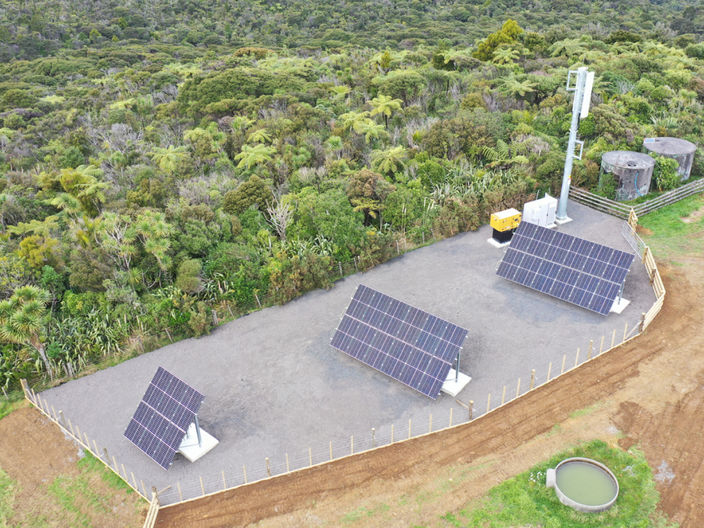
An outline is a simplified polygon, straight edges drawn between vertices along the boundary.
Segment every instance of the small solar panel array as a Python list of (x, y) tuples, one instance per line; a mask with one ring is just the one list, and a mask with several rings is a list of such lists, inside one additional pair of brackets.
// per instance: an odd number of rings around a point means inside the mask
[(520, 225), (496, 272), (499, 276), (603, 315), (608, 314), (624, 282), (629, 269), (634, 259), (634, 255), (599, 244), (523, 221)]
[(203, 400), (204, 396), (181, 380), (159, 366), (124, 434), (128, 439), (164, 469), (168, 469), (190, 425), (194, 420)]
[(359, 285), (331, 341), (333, 347), (377, 370), (434, 399), (439, 395), (442, 386), (467, 334), (467, 330), (363, 285)]

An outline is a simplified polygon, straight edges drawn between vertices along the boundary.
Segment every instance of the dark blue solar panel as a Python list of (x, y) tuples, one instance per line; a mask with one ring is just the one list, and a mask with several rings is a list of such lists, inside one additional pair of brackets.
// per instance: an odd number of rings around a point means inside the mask
[(438, 396), (441, 388), (467, 334), (467, 330), (360, 284), (331, 341), (333, 347), (422, 393), (434, 399)]
[(604, 315), (608, 313), (622, 286), (634, 258), (634, 255), (523, 221), (513, 236), (511, 243), (497, 269), (497, 275), (512, 281)]
[(168, 469), (189, 426), (193, 422), (203, 400), (204, 396), (181, 380), (159, 366), (124, 434), (128, 439), (163, 468)]

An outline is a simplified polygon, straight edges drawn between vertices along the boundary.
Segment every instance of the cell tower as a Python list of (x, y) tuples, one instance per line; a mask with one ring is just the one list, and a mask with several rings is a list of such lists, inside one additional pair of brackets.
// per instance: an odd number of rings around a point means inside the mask
[[(580, 118), (584, 119), (588, 115), (594, 78), (594, 72), (589, 72), (586, 67), (581, 67), (574, 71), (569, 71), (565, 90), (575, 92), (572, 111), (572, 118), (568, 143), (561, 190), (556, 217), (556, 223), (561, 224), (571, 221), (567, 214), (567, 205), (573, 165), (573, 159), (582, 159), (583, 141), (577, 140), (577, 135)], [(576, 145), (580, 146), (579, 156), (574, 153)], [(575, 78), (575, 84), (570, 86), (573, 74)]]

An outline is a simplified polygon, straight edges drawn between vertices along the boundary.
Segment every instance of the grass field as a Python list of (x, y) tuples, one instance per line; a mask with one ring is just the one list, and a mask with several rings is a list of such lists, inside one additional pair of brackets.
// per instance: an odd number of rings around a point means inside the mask
[[(670, 523), (656, 510), (659, 499), (652, 472), (641, 452), (635, 449), (625, 452), (620, 449), (611, 447), (601, 441), (594, 441), (565, 452), (557, 454), (550, 459), (513, 478), (507, 480), (492, 489), (486, 497), (468, 505), (461, 512), (447, 514), (442, 518), (451, 526), (462, 527), (507, 528), (522, 526), (538, 526), (546, 528), (585, 528), (620, 527), (661, 528), (678, 526)], [(566, 457), (581, 456), (595, 459), (607, 465), (614, 473), (619, 481), (621, 490), (616, 503), (610, 510), (597, 514), (588, 514), (577, 512), (561, 504), (553, 490), (545, 486), (546, 470), (556, 465)]]
[(644, 228), (643, 233), (645, 241), (650, 245), (655, 255), (661, 259), (667, 259), (683, 253), (691, 254), (704, 252), (704, 194), (699, 194), (639, 218), (639, 224)]

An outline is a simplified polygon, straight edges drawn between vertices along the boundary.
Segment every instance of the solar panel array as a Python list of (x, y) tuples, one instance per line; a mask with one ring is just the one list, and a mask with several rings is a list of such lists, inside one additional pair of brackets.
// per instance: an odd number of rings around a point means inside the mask
[(623, 284), (634, 258), (634, 255), (570, 235), (523, 221), (519, 226), (497, 270), (499, 276), (528, 287), (603, 315), (608, 314)]
[(360, 284), (332, 339), (332, 346), (371, 367), (434, 399), (439, 395), (442, 386), (467, 334), (467, 330)]
[(124, 435), (141, 450), (165, 469), (169, 468), (189, 426), (193, 422), (203, 400), (204, 396), (181, 380), (159, 366), (124, 434)]

